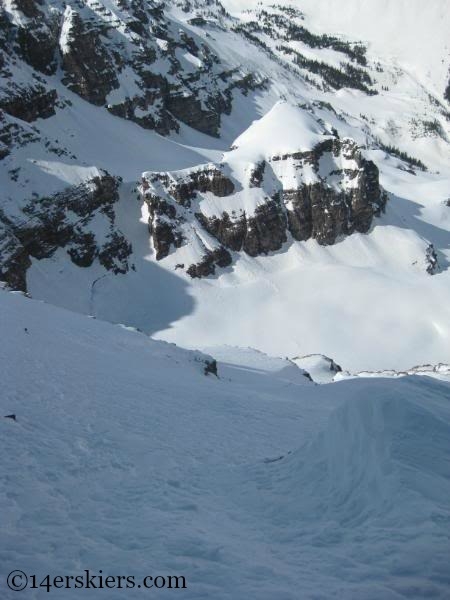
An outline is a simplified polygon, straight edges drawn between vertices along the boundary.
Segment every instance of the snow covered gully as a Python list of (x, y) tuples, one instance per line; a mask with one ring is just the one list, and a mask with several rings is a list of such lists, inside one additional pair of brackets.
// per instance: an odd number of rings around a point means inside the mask
[[(449, 589), (450, 455), (450, 383), (422, 375), (396, 379), (360, 378), (327, 385), (314, 385), (293, 362), (269, 357), (249, 349), (217, 348), (218, 377), (204, 375), (205, 362), (209, 357), (149, 338), (142, 333), (66, 311), (15, 293), (0, 291), (2, 390), (0, 398), (1, 415), (16, 414), (16, 420), (1, 419), (0, 546), (2, 590), (9, 572), (19, 569), (39, 581), (62, 574), (75, 577), (87, 569), (106, 578), (126, 572), (138, 585), (108, 589), (108, 599), (137, 597), (146, 573), (171, 573), (186, 578), (183, 590), (151, 589), (152, 598), (170, 594), (189, 599), (305, 599), (341, 597), (347, 599), (447, 598)], [(50, 592), (57, 598), (73, 597), (75, 580), (69, 592), (59, 581)], [(28, 587), (25, 598), (48, 598), (45, 588)], [(98, 598), (99, 590), (85, 586), (82, 596)]]

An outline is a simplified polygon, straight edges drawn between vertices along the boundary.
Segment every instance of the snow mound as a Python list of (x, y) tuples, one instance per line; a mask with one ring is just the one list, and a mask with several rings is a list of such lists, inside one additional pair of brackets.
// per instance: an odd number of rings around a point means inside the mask
[(290, 455), (283, 466), (285, 480), (282, 486), (285, 495), (296, 513), (324, 519), (331, 519), (347, 525), (357, 524), (372, 518), (381, 519), (386, 525), (393, 523), (411, 525), (435, 514), (436, 508), (447, 506), (446, 516), (450, 516), (448, 501), (450, 497), (450, 426), (448, 401), (438, 405), (429, 405), (418, 396), (409, 398), (405, 394), (399, 395), (387, 387), (383, 393), (371, 398), (353, 398), (344, 403), (331, 415), (327, 426), (311, 443)]
[(333, 359), (321, 354), (312, 354), (293, 358), (292, 362), (296, 364), (299, 368), (304, 369), (311, 377), (314, 382), (324, 384), (333, 382), (336, 375), (342, 371), (342, 369), (339, 365), (335, 363)]
[(310, 150), (319, 142), (323, 140), (327, 132), (317, 119), (306, 111), (285, 101), (278, 101), (272, 109), (260, 119), (256, 121), (243, 133), (236, 139), (233, 145), (234, 151), (230, 156), (230, 162), (237, 159), (249, 161), (272, 157), (277, 154), (286, 154)]

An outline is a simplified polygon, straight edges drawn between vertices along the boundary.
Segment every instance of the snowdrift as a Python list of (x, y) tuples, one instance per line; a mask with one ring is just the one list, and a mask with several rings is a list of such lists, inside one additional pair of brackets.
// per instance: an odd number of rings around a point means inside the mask
[[(369, 519), (379, 519), (386, 524), (409, 525), (433, 515), (436, 506), (446, 506), (450, 497), (450, 426), (448, 401), (434, 403), (420, 396), (428, 396), (428, 383), (413, 385), (409, 384), (411, 395), (385, 386), (374, 396), (363, 395), (346, 401), (331, 414), (327, 426), (314, 440), (279, 463), (284, 482), (280, 486), (284, 496), (292, 502), (294, 511), (309, 518), (332, 519), (347, 526), (360, 524)], [(447, 388), (442, 386), (443, 398)]]

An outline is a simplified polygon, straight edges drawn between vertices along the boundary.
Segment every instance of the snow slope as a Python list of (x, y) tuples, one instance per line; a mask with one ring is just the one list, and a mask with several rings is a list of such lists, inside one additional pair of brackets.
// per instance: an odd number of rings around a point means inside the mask
[[(316, 32), (329, 31), (369, 43), (370, 52), (378, 55), (385, 60), (394, 62), (416, 74), (425, 83), (432, 83), (436, 92), (441, 95), (448, 78), (448, 69), (450, 61), (450, 43), (448, 33), (450, 29), (450, 13), (447, 0), (434, 0), (425, 6), (418, 0), (347, 0), (339, 5), (338, 10), (336, 0), (292, 0), (282, 4), (292, 6), (304, 13), (306, 25)], [(270, 6), (275, 3), (270, 0), (223, 0), (224, 6), (234, 14), (263, 5)]]
[[(397, 599), (401, 598), (448, 597), (450, 582), (448, 569), (450, 502), (450, 426), (449, 385), (426, 377), (395, 380), (357, 380), (326, 386), (313, 386), (294, 365), (249, 351), (223, 350), (218, 377), (203, 375), (204, 356), (151, 340), (137, 332), (91, 319), (10, 293), (0, 292), (2, 342), (0, 353), (2, 375), (1, 414), (16, 413), (17, 422), (1, 418), (2, 479), (0, 484), (1, 578), (14, 568), (36, 576), (82, 574), (84, 569), (122, 575), (184, 575), (188, 589), (176, 592), (182, 598), (293, 600), (319, 598)], [(28, 590), (27, 598), (46, 598), (48, 592)], [(74, 590), (52, 590), (59, 599), (71, 596)], [(124, 591), (108, 590), (108, 598), (124, 597)], [(165, 597), (174, 592), (151, 590), (155, 597)], [(82, 590), (85, 597), (96, 597), (98, 590)], [(139, 597), (137, 589), (127, 591), (126, 597)]]
[[(233, 73), (244, 80), (231, 91), (232, 112), (221, 115), (220, 137), (212, 138), (181, 123), (166, 138), (81, 99), (63, 84), (62, 64), (54, 73), (38, 75), (17, 56), (6, 57), (5, 90), (38, 81), (59, 94), (54, 115), (26, 122), (2, 112), (0, 220), (20, 215), (25, 204), (96, 176), (102, 168), (123, 179), (113, 211), (114, 227), (133, 245), (128, 273), (115, 275), (96, 260), (87, 269), (74, 265), (62, 247), (47, 258), (33, 259), (25, 281), (32, 299), (0, 289), (0, 454), (0, 595), (7, 600), (17, 595), (5, 588), (5, 576), (15, 568), (38, 577), (98, 573), (136, 577), (177, 575), (186, 577), (187, 590), (150, 590), (154, 597), (174, 595), (193, 600), (329, 600), (449, 599), (450, 591), (450, 386), (447, 365), (425, 367), (403, 377), (395, 371), (426, 363), (450, 363), (450, 120), (442, 93), (448, 80), (450, 14), (445, 0), (419, 5), (418, 0), (300, 0), (291, 3), (305, 14), (284, 21), (367, 45), (368, 93), (353, 87), (337, 87), (295, 62), (296, 52), (336, 69), (352, 58), (340, 51), (286, 38), (283, 26), (251, 33), (252, 22), (264, 23), (261, 9), (271, 2), (224, 0), (233, 17), (226, 15), (214, 1), (167, 1), (158, 38), (147, 37), (157, 56), (151, 68), (173, 81), (186, 78), (180, 95), (194, 91), (201, 103)], [(279, 251), (255, 258), (234, 251), (231, 265), (202, 280), (192, 280), (179, 265), (197, 260), (195, 244), (185, 244), (157, 262), (148, 229), (148, 211), (137, 191), (142, 172), (198, 169), (204, 163), (225, 164), (238, 189), (234, 197), (206, 195), (201, 205), (210, 216), (220, 209), (254, 211), (265, 192), (249, 188), (250, 167), (277, 154), (305, 151), (328, 136), (351, 137), (380, 169), (380, 183), (389, 196), (386, 211), (365, 234), (354, 234), (328, 246), (289, 239)], [(106, 102), (116, 103), (142, 92), (127, 61), (138, 45), (126, 3), (105, 0), (77, 3), (83, 14), (106, 27), (102, 43), (113, 44), (125, 63)], [(27, 25), (28, 3), (7, 1), (6, 14)], [(66, 9), (59, 45), (67, 53), (73, 6)], [(159, 114), (161, 103), (135, 105), (137, 119)], [(138, 590), (110, 590), (102, 594), (109, 599), (139, 597)], [(426, 172), (399, 157), (393, 146), (426, 164)], [(65, 3), (49, 0), (42, 10), (56, 15)], [(25, 599), (48, 598), (47, 590), (26, 590)], [(351, 372), (333, 373), (325, 353)], [(218, 360), (218, 377), (204, 372), (212, 357)], [(55, 598), (70, 598), (74, 591), (52, 589)], [(280, 172), (295, 188), (298, 172)], [(329, 175), (335, 164), (320, 164), (319, 176)], [(245, 87), (245, 74), (253, 73), (255, 86)], [(314, 380), (333, 385), (315, 385), (303, 370), (311, 370)], [(428, 273), (432, 248), (438, 264)], [(272, 18), (276, 23), (287, 3), (283, 2)], [(85, 597), (97, 598), (98, 590), (82, 590)], [(195, 50), (205, 43), (212, 53)], [(177, 62), (167, 60), (171, 46)]]

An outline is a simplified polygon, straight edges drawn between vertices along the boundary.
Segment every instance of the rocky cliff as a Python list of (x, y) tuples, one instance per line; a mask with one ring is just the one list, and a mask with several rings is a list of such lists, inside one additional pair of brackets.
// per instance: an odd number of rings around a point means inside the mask
[(1, 210), (0, 215), (0, 280), (6, 282), (11, 288), (26, 291), (26, 273), (33, 259), (49, 258), (60, 248), (64, 248), (70, 260), (79, 267), (90, 267), (96, 259), (107, 270), (117, 274), (127, 272), (130, 267), (128, 259), (132, 251), (131, 244), (115, 226), (114, 204), (119, 200), (118, 189), (119, 181), (106, 173), (100, 175), (83, 184), (68, 189), (51, 197), (35, 199), (29, 202), (17, 216), (9, 217)]
[[(231, 111), (233, 90), (238, 89), (246, 93), (265, 84), (263, 80), (242, 69), (228, 69), (202, 39), (172, 20), (164, 9), (164, 4), (151, 0), (118, 0), (108, 3), (80, 0), (68, 3), (39, 0), (13, 0), (0, 6), (0, 71), (1, 79), (0, 108), (15, 117), (28, 121), (52, 116), (58, 97), (55, 87), (55, 80), (87, 101), (104, 108), (117, 116), (135, 121), (144, 128), (154, 129), (163, 134), (178, 130), (180, 121), (210, 135), (218, 136), (222, 115)], [(220, 18), (220, 10), (214, 18)]]
[[(144, 169), (178, 169), (187, 165), (201, 165), (185, 170), (146, 173), (140, 189), (149, 211), (149, 228), (158, 261), (175, 251), (188, 275), (202, 278), (230, 265), (238, 252), (254, 257), (281, 250), (287, 242), (314, 239), (321, 245), (332, 245), (343, 236), (367, 232), (387, 201), (379, 185), (375, 154), (364, 153), (379, 148), (398, 159), (396, 168), (413, 170), (422, 163), (399, 148), (381, 143), (381, 136), (404, 138), (414, 120), (414, 131), (434, 131), (435, 143), (444, 144), (447, 114), (437, 100), (428, 102), (429, 119), (420, 126), (418, 116), (392, 124), (391, 113), (374, 118), (383, 99), (375, 95), (394, 89), (403, 76), (397, 67), (391, 69), (372, 60), (364, 44), (310, 28), (302, 12), (282, 5), (254, 8), (241, 17), (229, 15), (218, 0), (107, 0), (9, 0), (0, 4), (0, 217), (1, 236), (0, 277), (14, 287), (26, 288), (26, 271), (32, 259), (46, 258), (63, 247), (73, 263), (85, 268), (96, 260), (117, 274), (128, 270), (129, 244), (114, 219), (115, 177), (100, 174), (96, 184), (91, 175), (99, 166), (134, 183)], [(302, 112), (271, 121), (261, 156), (237, 155), (232, 148), (221, 162), (216, 156), (271, 111), (281, 98)], [(431, 274), (446, 264), (438, 245), (427, 252), (427, 271)], [(291, 128), (303, 121), (309, 125), (288, 150), (280, 151)], [(78, 215), (80, 198), (89, 198)], [(109, 197), (98, 207), (96, 196)], [(360, 113), (360, 100), (364, 100), (366, 114)], [(287, 131), (278, 131), (281, 123), (288, 123)], [(312, 143), (308, 128), (317, 133)]]
[(246, 180), (234, 181), (227, 161), (217, 165), (209, 165), (190, 171), (145, 174), (141, 184), (141, 192), (149, 210), (149, 227), (158, 260), (167, 256), (171, 250), (187, 245), (200, 247), (203, 254), (199, 262), (187, 267), (187, 272), (194, 277), (215, 273), (215, 266), (228, 266), (231, 262), (230, 251), (243, 252), (253, 257), (279, 250), (289, 238), (300, 241), (315, 239), (322, 245), (334, 244), (339, 238), (356, 232), (365, 233), (370, 229), (374, 218), (384, 210), (387, 197), (380, 187), (377, 166), (366, 158), (353, 140), (330, 137), (308, 151), (274, 156), (255, 165), (248, 165)]

